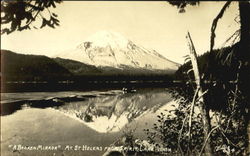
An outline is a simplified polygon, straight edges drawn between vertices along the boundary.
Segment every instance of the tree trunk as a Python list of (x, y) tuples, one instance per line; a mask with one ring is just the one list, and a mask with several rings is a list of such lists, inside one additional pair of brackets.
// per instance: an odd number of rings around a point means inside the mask
[(239, 10), (240, 14), (241, 30), (241, 42), (249, 43), (250, 41), (247, 39), (250, 39), (250, 29), (249, 31), (250, 25), (250, 17), (249, 19), (250, 15), (249, 12), (250, 6), (250, 2), (244, 1), (246, 2), (243, 1), (239, 2)]
[(243, 110), (243, 116), (245, 121), (246, 127), (245, 125), (246, 130), (245, 131), (247, 134), (247, 140), (246, 151), (245, 155), (247, 155), (247, 153), (250, 153), (250, 118), (249, 111), (250, 99), (249, 95), (250, 89), (249, 81), (250, 77), (249, 62), (250, 64), (250, 2), (246, 1), (243, 1), (239, 2), (239, 12), (240, 16), (241, 30), (240, 29), (241, 35), (237, 56), (242, 63), (243, 65), (240, 72), (240, 78), (241, 84), (240, 82), (239, 88), (243, 95), (243, 96), (247, 97), (245, 101), (241, 104), (245, 106), (242, 107), (246, 109)]
[(241, 56), (240, 59), (243, 59), (245, 61), (249, 61), (250, 57), (249, 58), (250, 54), (250, 3), (247, 1), (241, 1), (243, 2), (239, 2), (239, 10), (241, 27), (240, 32), (241, 32), (240, 45), (239, 55)]
[[(204, 97), (203, 88), (202, 88), (200, 75), (197, 60), (197, 56), (195, 48), (190, 35), (188, 31), (187, 37), (188, 41), (188, 45), (190, 49), (190, 56), (193, 69), (195, 78), (195, 82), (197, 87), (199, 90), (198, 95), (199, 99), (198, 103), (199, 107), (203, 120), (204, 131), (205, 155), (210, 156), (214, 155), (213, 154), (212, 146), (211, 145), (211, 141), (209, 137), (209, 134), (211, 130), (211, 125), (210, 121), (209, 110), (206, 108), (207, 104)], [(206, 141), (207, 139), (207, 143)], [(202, 150), (201, 152), (203, 152)]]

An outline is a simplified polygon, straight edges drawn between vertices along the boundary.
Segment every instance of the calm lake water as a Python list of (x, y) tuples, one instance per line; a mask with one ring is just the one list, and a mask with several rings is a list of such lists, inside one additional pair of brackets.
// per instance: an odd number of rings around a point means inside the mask
[(109, 146), (116, 141), (123, 135), (125, 131), (135, 130), (134, 135), (139, 138), (144, 139), (146, 136), (142, 129), (151, 128), (156, 119), (157, 114), (167, 109), (172, 109), (172, 99), (168, 91), (163, 88), (148, 88), (146, 89), (139, 89), (133, 93), (125, 93), (120, 90), (92, 91), (84, 92), (76, 92), (72, 91), (62, 92), (5, 93), (1, 94), (1, 147), (3, 155), (85, 155), (92, 155), (90, 156), (101, 155), (105, 152), (105, 148)]

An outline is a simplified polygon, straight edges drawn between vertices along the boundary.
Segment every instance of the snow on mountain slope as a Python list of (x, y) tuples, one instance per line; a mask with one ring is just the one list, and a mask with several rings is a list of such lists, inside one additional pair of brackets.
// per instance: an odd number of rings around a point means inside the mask
[(100, 31), (88, 38), (75, 49), (71, 51), (67, 51), (59, 54), (57, 57), (68, 58), (66, 59), (71, 59), (93, 65), (98, 66), (107, 66), (111, 67), (120, 68), (127, 66), (134, 68), (154, 69), (175, 70), (178, 68), (178, 64), (171, 61), (167, 59), (158, 53), (154, 50), (148, 50), (142, 47), (135, 44), (118, 33), (105, 31)]

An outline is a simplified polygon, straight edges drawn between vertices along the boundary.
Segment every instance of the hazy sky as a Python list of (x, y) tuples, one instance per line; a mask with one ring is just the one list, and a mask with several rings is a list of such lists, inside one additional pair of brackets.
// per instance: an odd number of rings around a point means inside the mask
[[(105, 30), (117, 32), (121, 34), (135, 43), (143, 46), (146, 48), (154, 49), (167, 58), (179, 63), (183, 63), (183, 56), (189, 53), (185, 36), (188, 30), (190, 32), (198, 53), (200, 54), (209, 49), (210, 31), (212, 21), (226, 2), (201, 2), (199, 6), (191, 6), (186, 9), (186, 13), (179, 14), (176, 8), (163, 1), (143, 1), (139, 2), (131, 1), (99, 1), (95, 2), (85, 1), (65, 1), (52, 10), (58, 14), (61, 26), (55, 29), (49, 28), (45, 28), (37, 30), (30, 30), (19, 32), (15, 32), (9, 35), (5, 35), (1, 36), (1, 48), (11, 50), (15, 52), (29, 54), (36, 54), (52, 56), (62, 51), (73, 49), (85, 39), (96, 32), (101, 30)], [(226, 11), (223, 19), (219, 21), (216, 33), (216, 47), (221, 47), (225, 40), (237, 30), (240, 26), (234, 20), (238, 13), (238, 7), (237, 2), (233, 2)]]

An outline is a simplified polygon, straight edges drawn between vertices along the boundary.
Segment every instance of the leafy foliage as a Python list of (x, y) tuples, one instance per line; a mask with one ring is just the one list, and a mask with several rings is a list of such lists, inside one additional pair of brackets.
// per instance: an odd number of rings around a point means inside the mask
[(179, 10), (180, 13), (184, 13), (185, 11), (186, 6), (191, 5), (192, 6), (200, 4), (199, 3), (199, 1), (168, 1), (171, 5), (176, 6)]
[[(175, 95), (174, 98), (178, 102), (179, 106), (174, 110), (166, 110), (157, 116), (158, 119), (154, 125), (152, 129), (145, 129), (145, 131), (151, 144), (157, 144), (162, 145), (166, 148), (171, 149), (165, 154), (199, 155), (200, 152), (204, 143), (203, 130), (202, 118), (200, 113), (196, 110), (194, 115), (192, 118), (192, 127), (189, 127), (188, 118), (189, 118), (190, 104), (185, 98), (177, 93), (175, 89), (171, 89), (170, 92)], [(212, 120), (212, 124), (214, 131), (211, 132), (211, 142), (214, 148), (214, 153), (217, 155), (242, 155), (245, 145), (246, 137), (243, 129), (244, 124), (241, 113), (239, 108), (239, 104), (234, 102), (235, 96), (231, 96), (227, 99), (232, 99), (228, 102), (231, 104), (227, 107), (227, 114), (222, 114), (216, 111), (213, 114)], [(236, 101), (240, 102), (242, 100), (236, 97)]]
[[(9, 34), (15, 31), (22, 31), (27, 29), (31, 29), (32, 23), (34, 23), (38, 17), (42, 20), (40, 28), (47, 26), (54, 28), (59, 25), (59, 21), (57, 18), (57, 14), (53, 13), (48, 10), (52, 7), (55, 8), (57, 3), (61, 3), (63, 1), (61, 0), (45, 0), (47, 1), (39, 0), (19, 0), (15, 1), (11, 0), (5, 0), (1, 1), (1, 22), (2, 26), (1, 30), (1, 34)], [(49, 17), (44, 16), (45, 12), (49, 13)], [(37, 29), (37, 27), (33, 26), (33, 28)]]
[[(181, 95), (175, 94), (176, 92), (174, 89), (168, 90), (175, 95), (174, 99), (178, 99), (179, 107), (174, 110), (164, 110), (167, 112), (162, 112), (161, 114), (157, 116), (158, 118), (157, 122), (153, 126), (152, 130), (148, 129), (144, 129), (151, 143), (156, 143), (156, 142), (161, 144), (166, 148), (172, 149), (169, 152), (169, 154), (178, 154), (190, 152), (195, 155), (195, 153), (198, 154), (198, 151), (202, 148), (203, 138), (203, 132), (202, 119), (200, 114), (196, 114), (193, 118), (192, 122), (191, 134), (189, 134), (189, 129), (187, 122), (188, 122), (187, 117), (187, 112), (188, 112), (190, 108), (187, 104), (188, 103)], [(189, 135), (193, 137), (192, 138), (191, 143), (189, 139)]]
[[(203, 54), (202, 56), (198, 57), (199, 67), (202, 74), (203, 89), (205, 87), (206, 93), (204, 96), (208, 102), (208, 108), (210, 109), (212, 129), (210, 133), (211, 140), (211, 144), (214, 148), (214, 154), (219, 155), (243, 155), (244, 150), (247, 148), (246, 117), (249, 115), (247, 110), (249, 101), (249, 88), (249, 83), (250, 69), (249, 64), (242, 65), (235, 55), (234, 51), (237, 51), (238, 44), (235, 44), (234, 46), (212, 51), (212, 52)], [(149, 140), (153, 143), (158, 143), (162, 144), (166, 147), (171, 149), (171, 154), (192, 155), (198, 155), (203, 147), (204, 143), (202, 118), (199, 110), (194, 110), (193, 116), (191, 116), (191, 104), (195, 93), (194, 92), (195, 85), (191, 63), (192, 62), (188, 62), (181, 66), (176, 73), (176, 78), (182, 82), (176, 87), (171, 88), (169, 91), (178, 104), (178, 108), (173, 111), (164, 112), (157, 116), (158, 118), (152, 129), (145, 129)], [(197, 102), (193, 105), (197, 107)], [(231, 54), (232, 58), (228, 58)]]
[[(228, 99), (227, 101), (228, 94), (232, 91), (230, 90), (235, 90), (235, 81), (237, 77), (239, 62), (238, 62), (234, 52), (237, 51), (238, 44), (233, 45), (235, 46), (227, 47), (222, 49), (218, 49), (211, 52), (204, 53), (204, 54), (198, 57), (199, 69), (202, 74), (203, 88), (208, 91), (206, 95), (209, 105), (208, 107), (213, 110), (221, 111), (226, 109), (228, 105)], [(191, 62), (189, 61), (181, 66), (176, 72), (175, 78), (181, 81), (180, 87), (176, 88), (177, 92), (190, 102), (192, 97), (194, 93), (193, 89), (194, 85), (193, 80), (194, 82), (193, 72), (188, 72), (191, 68)], [(250, 79), (250, 72), (249, 74), (250, 65), (248, 64), (241, 68), (244, 69), (240, 71), (241, 80), (245, 80), (245, 85), (240, 87), (244, 90), (244, 93), (250, 93), (249, 86), (249, 82), (246, 81)], [(246, 100), (249, 99), (249, 96), (245, 95)]]

